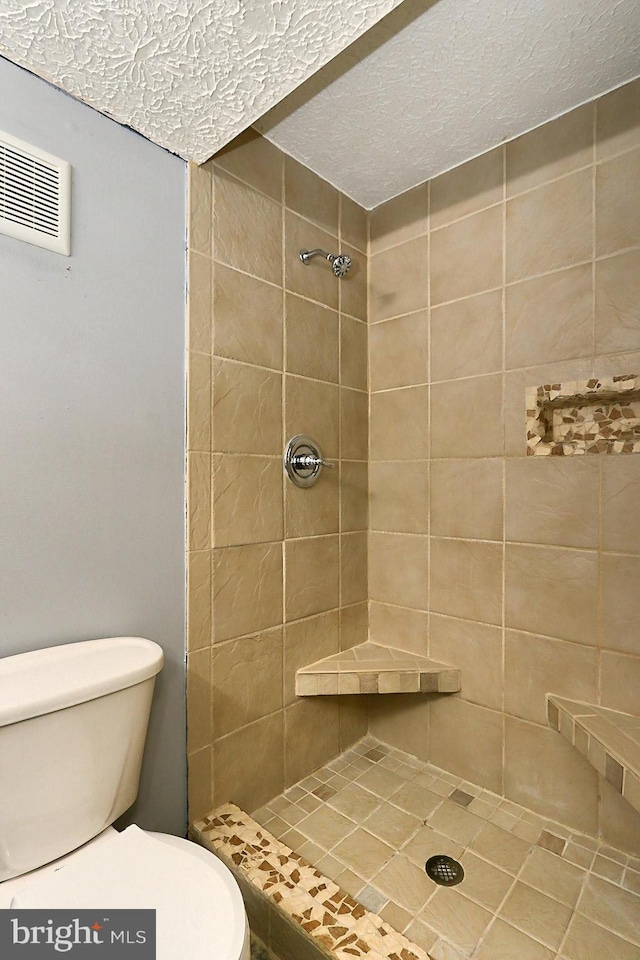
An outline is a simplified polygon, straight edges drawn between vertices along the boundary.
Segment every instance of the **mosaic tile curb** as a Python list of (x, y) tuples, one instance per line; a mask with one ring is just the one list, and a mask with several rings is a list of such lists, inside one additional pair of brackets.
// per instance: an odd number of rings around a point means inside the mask
[(193, 825), (192, 832), (195, 839), (222, 859), (235, 875), (247, 880), (292, 920), (325, 956), (342, 960), (365, 956), (370, 960), (430, 960), (429, 955), (360, 904), (283, 843), (279, 841), (233, 804), (226, 803)]
[(296, 696), (307, 696), (352, 694), (449, 693), (459, 692), (461, 685), (460, 670), (456, 667), (379, 644), (366, 642), (348, 650), (322, 659), (299, 669), (296, 674)]
[(634, 453), (640, 452), (640, 409), (637, 403), (640, 398), (640, 378), (635, 374), (543, 385), (526, 389), (526, 420), (527, 454), (535, 456)]
[(636, 811), (640, 812), (640, 717), (547, 694), (547, 713), (550, 726), (557, 731), (583, 755), (591, 764), (629, 803)]

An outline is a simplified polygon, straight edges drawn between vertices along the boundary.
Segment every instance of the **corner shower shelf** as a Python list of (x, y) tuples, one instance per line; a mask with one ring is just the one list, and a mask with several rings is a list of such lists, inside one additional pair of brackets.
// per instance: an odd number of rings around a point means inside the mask
[(562, 734), (629, 803), (636, 811), (640, 812), (640, 717), (609, 709), (547, 694), (547, 713), (550, 726)]
[(451, 693), (459, 691), (461, 685), (460, 672), (458, 668), (420, 656), (371, 642), (366, 642), (350, 649), (325, 658), (299, 669), (296, 673), (296, 695), (301, 696), (336, 695), (343, 694)]

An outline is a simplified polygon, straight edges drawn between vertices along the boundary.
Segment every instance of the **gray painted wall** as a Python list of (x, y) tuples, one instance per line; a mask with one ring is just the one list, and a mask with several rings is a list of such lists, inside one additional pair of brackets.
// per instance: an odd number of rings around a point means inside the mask
[(183, 834), (186, 826), (184, 560), (185, 163), (0, 58), (0, 128), (70, 162), (73, 168), (72, 256), (68, 258), (0, 235), (0, 656), (86, 638), (133, 634), (149, 637), (163, 645), (167, 665), (158, 680), (139, 798), (131, 813), (141, 827)]

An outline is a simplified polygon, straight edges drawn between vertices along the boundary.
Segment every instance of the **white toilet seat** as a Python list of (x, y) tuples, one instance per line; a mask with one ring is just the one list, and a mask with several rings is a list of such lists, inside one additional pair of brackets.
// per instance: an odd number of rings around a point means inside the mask
[(44, 869), (6, 883), (12, 886), (11, 907), (18, 908), (156, 908), (157, 960), (173, 960), (177, 956), (186, 956), (193, 960), (243, 960), (248, 957), (248, 928), (244, 906), (238, 886), (227, 867), (211, 853), (186, 840), (163, 834), (147, 834), (134, 825), (120, 833), (110, 828), (89, 844)]

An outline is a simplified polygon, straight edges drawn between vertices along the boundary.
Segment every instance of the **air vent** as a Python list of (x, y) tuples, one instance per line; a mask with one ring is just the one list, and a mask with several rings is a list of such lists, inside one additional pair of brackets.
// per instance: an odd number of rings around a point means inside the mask
[(68, 256), (70, 252), (70, 196), (71, 168), (69, 164), (5, 133), (0, 131), (0, 233)]

